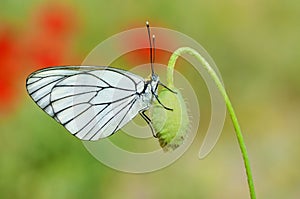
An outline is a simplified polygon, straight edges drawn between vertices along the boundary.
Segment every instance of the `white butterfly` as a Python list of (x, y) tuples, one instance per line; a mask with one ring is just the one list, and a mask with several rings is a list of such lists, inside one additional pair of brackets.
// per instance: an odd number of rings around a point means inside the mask
[[(29, 94), (39, 107), (61, 124), (72, 134), (82, 140), (96, 140), (107, 137), (113, 134), (135, 117), (139, 113), (150, 126), (154, 137), (156, 137), (150, 119), (145, 113), (150, 107), (155, 98), (165, 109), (173, 110), (164, 106), (159, 100), (157, 96), (158, 84), (168, 88), (159, 81), (159, 77), (154, 73), (153, 68), (152, 47), (150, 39), (150, 58), (152, 73), (150, 80), (145, 80), (141, 77), (127, 71), (106, 66), (68, 66), (52, 67), (36, 71), (27, 78), (26, 85)], [(150, 38), (150, 32), (148, 22), (147, 24), (148, 34)]]

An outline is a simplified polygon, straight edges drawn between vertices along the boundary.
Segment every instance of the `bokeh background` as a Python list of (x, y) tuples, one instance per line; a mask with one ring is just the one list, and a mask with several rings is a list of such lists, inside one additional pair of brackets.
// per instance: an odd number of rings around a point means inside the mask
[[(114, 34), (135, 27), (142, 27), (147, 19), (152, 25), (173, 29), (183, 33), (193, 38), (206, 48), (218, 66), (240, 121), (250, 156), (258, 198), (300, 198), (299, 146), (300, 140), (300, 77), (300, 36), (300, 2), (292, 0), (280, 0), (276, 1), (258, 0), (240, 1), (236, 0), (222, 1), (125, 1), (88, 1), (2, 0), (0, 4), (0, 198), (156, 198), (249, 198), (244, 169), (239, 149), (230, 119), (227, 118), (221, 137), (211, 154), (202, 160), (198, 159), (197, 154), (209, 121), (210, 105), (208, 95), (202, 80), (197, 82), (203, 89), (203, 97), (201, 108), (202, 128), (190, 149), (176, 162), (163, 170), (146, 174), (129, 174), (116, 171), (101, 164), (88, 153), (81, 142), (69, 135), (64, 128), (51, 119), (32, 102), (25, 89), (25, 80), (28, 74), (37, 69), (53, 65), (79, 65), (90, 51), (99, 43)], [(124, 61), (124, 65), (133, 64), (132, 58)], [(144, 54), (140, 53), (136, 59), (143, 59)]]

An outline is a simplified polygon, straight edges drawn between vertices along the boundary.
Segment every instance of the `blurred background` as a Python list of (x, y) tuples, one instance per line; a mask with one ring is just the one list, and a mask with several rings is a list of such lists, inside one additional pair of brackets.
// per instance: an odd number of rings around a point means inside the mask
[[(258, 198), (300, 198), (299, 146), (300, 138), (300, 77), (300, 36), (300, 2), (292, 0), (281, 0), (272, 2), (265, 0), (240, 1), (236, 0), (222, 1), (132, 1), (97, 1), (3, 0), (0, 3), (0, 198), (196, 198), (249, 198), (243, 163), (231, 121), (227, 117), (221, 137), (211, 154), (202, 160), (198, 160), (198, 151), (209, 121), (210, 105), (208, 95), (202, 80), (197, 82), (203, 89), (204, 98), (201, 102), (201, 118), (203, 123), (193, 144), (187, 152), (171, 166), (156, 172), (138, 175), (119, 172), (102, 165), (88, 153), (80, 141), (70, 136), (63, 127), (58, 124), (37, 107), (26, 93), (25, 84), (26, 77), (33, 71), (47, 66), (80, 64), (88, 53), (99, 43), (114, 34), (135, 27), (143, 27), (146, 20), (150, 21), (152, 25), (173, 29), (189, 36), (197, 41), (207, 50), (218, 66), (242, 127), (250, 157)], [(124, 65), (134, 64), (132, 59), (124, 60)], [(147, 63), (148, 55), (140, 54), (142, 59)]]

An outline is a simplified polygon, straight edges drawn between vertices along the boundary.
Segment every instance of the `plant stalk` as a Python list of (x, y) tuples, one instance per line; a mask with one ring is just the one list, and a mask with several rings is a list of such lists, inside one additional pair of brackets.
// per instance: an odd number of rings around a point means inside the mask
[(253, 179), (250, 164), (248, 153), (246, 147), (244, 140), (239, 123), (238, 122), (236, 115), (230, 100), (223, 85), (215, 71), (213, 69), (205, 59), (195, 50), (189, 47), (182, 47), (178, 49), (177, 49), (171, 56), (169, 60), (167, 72), (167, 84), (170, 86), (174, 85), (173, 84), (173, 75), (175, 63), (179, 56), (185, 53), (189, 54), (193, 56), (199, 61), (209, 74), (216, 84), (224, 99), (235, 130), (237, 138), (242, 155), (246, 172), (248, 185), (251, 199), (256, 199), (256, 195), (255, 192)]

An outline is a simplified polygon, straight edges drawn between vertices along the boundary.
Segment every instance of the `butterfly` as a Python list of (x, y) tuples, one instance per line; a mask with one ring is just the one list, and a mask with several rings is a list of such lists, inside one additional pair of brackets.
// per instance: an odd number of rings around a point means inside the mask
[(154, 34), (151, 42), (149, 23), (146, 22), (150, 46), (150, 52), (151, 74), (149, 79), (145, 79), (128, 71), (108, 66), (63, 66), (51, 67), (39, 70), (29, 75), (26, 81), (27, 92), (36, 104), (59, 123), (65, 127), (71, 134), (82, 140), (96, 140), (107, 137), (115, 133), (130, 121), (139, 113), (150, 127), (154, 137), (156, 137), (150, 118), (145, 113), (151, 106), (154, 100), (157, 100), (159, 104), (166, 109), (172, 111), (172, 109), (165, 106), (161, 103), (158, 97), (158, 86), (160, 85), (175, 93), (161, 82), (153, 67), (155, 51), (155, 39)]

